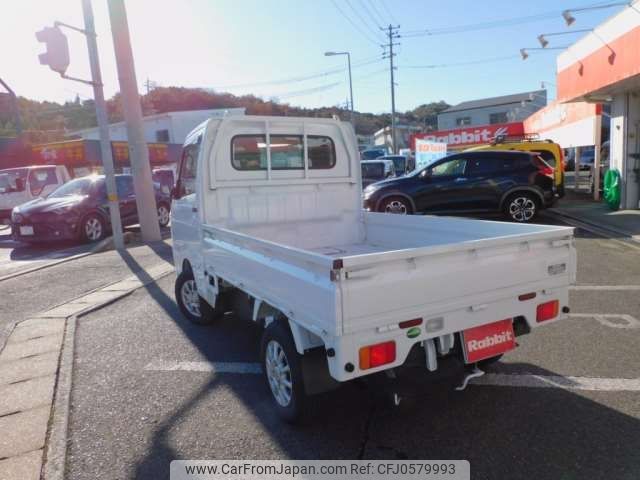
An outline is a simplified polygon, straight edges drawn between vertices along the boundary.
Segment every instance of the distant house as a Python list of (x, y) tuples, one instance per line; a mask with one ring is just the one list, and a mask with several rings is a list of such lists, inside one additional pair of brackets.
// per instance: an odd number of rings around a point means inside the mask
[[(397, 150), (409, 147), (412, 134), (422, 132), (423, 127), (418, 125), (410, 125), (398, 124), (396, 127), (396, 148)], [(387, 126), (374, 133), (374, 142), (376, 146), (387, 146), (388, 151), (392, 151), (391, 126)]]
[[(190, 131), (199, 124), (208, 119), (214, 117), (220, 118), (225, 115), (244, 115), (245, 108), (232, 108), (228, 109), (218, 109), (183, 111), (169, 112), (143, 117), (145, 138), (146, 143), (165, 143), (182, 144)], [(117, 122), (109, 125), (110, 141), (127, 141), (126, 122)], [(99, 131), (97, 127), (69, 132), (68, 136), (79, 137), (86, 140), (99, 140)]]
[(521, 122), (535, 112), (547, 105), (547, 90), (536, 90), (527, 92), (468, 101), (452, 106), (438, 114), (438, 131), (449, 130), (469, 126), (499, 124)]

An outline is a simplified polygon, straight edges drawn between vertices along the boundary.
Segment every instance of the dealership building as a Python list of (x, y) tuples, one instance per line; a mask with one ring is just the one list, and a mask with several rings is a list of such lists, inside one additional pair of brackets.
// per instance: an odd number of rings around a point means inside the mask
[[(598, 120), (599, 109), (597, 104), (605, 103), (610, 105), (610, 128), (609, 169), (615, 169), (621, 174), (621, 209), (635, 209), (640, 207), (640, 2), (635, 2), (607, 20), (561, 53), (557, 59), (557, 102), (568, 106), (583, 103), (594, 104), (590, 115), (577, 116), (575, 120), (582, 120), (591, 125)], [(595, 168), (600, 162), (600, 151), (596, 147)]]

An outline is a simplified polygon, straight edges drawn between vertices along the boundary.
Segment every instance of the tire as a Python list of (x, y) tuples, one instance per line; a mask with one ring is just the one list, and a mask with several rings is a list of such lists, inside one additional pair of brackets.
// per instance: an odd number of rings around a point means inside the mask
[(409, 201), (405, 198), (396, 196), (384, 199), (379, 206), (378, 211), (384, 213), (400, 214), (405, 215), (414, 213), (412, 207)]
[(224, 312), (213, 307), (204, 299), (198, 295), (196, 283), (191, 270), (184, 269), (178, 276), (175, 283), (175, 297), (179, 308), (184, 317), (193, 323), (200, 325), (212, 325)]
[(261, 360), (265, 381), (270, 392), (278, 415), (287, 423), (297, 423), (302, 420), (305, 405), (307, 400), (304, 388), (301, 357), (296, 351), (292, 336), (287, 324), (281, 320), (276, 320), (269, 324), (264, 331), (261, 343)]
[(160, 227), (164, 228), (169, 224), (170, 218), (170, 207), (166, 202), (162, 202), (157, 204), (158, 219)]
[(540, 208), (540, 203), (538, 198), (533, 194), (529, 192), (519, 192), (511, 195), (507, 198), (504, 204), (504, 213), (510, 220), (519, 223), (526, 223), (532, 220), (537, 214)]
[(102, 240), (106, 235), (107, 225), (103, 218), (98, 213), (91, 213), (84, 217), (81, 222), (79, 227), (79, 231), (81, 239), (86, 242), (96, 242)]

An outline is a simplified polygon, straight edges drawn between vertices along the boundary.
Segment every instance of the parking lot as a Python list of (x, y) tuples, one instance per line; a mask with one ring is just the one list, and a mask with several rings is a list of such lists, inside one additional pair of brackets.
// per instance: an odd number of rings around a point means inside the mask
[(251, 323), (228, 316), (212, 327), (198, 327), (183, 320), (174, 302), (173, 274), (111, 305), (77, 320), (67, 462), (69, 479), (118, 478), (167, 478), (171, 459), (223, 458), (262, 459), (469, 459), (473, 478), (636, 478), (640, 467), (640, 366), (637, 351), (640, 338), (640, 249), (578, 230), (578, 283), (571, 293), (571, 318), (518, 339), (520, 346), (462, 392), (452, 390), (459, 378), (428, 383), (422, 370), (404, 380), (414, 393), (402, 399), (399, 408), (391, 407), (378, 384), (370, 382), (351, 383), (314, 399), (312, 415), (300, 427), (283, 424), (272, 411), (271, 398), (257, 367), (260, 329)]

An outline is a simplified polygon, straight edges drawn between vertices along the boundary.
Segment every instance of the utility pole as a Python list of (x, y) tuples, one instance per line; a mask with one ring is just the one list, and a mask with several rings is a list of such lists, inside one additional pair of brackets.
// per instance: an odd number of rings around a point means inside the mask
[(93, 13), (91, 0), (82, 0), (82, 4), (89, 59), (92, 76), (92, 83), (100, 139), (101, 155), (108, 197), (110, 218), (114, 241), (114, 247), (119, 250), (124, 249), (124, 243), (117, 191), (114, 174), (114, 167), (111, 148), (107, 114), (100, 68)]
[(121, 98), (127, 129), (129, 156), (132, 170), (138, 215), (143, 239), (146, 242), (161, 241), (161, 235), (158, 220), (157, 209), (146, 140), (145, 141), (141, 106), (135, 72), (134, 60), (131, 45), (124, 0), (108, 0), (108, 5), (121, 94)]
[(388, 38), (388, 45), (389, 50), (388, 57), (390, 61), (390, 71), (391, 93), (391, 129), (392, 153), (395, 154), (397, 150), (396, 135), (396, 122), (395, 99), (394, 62), (394, 56), (393, 47), (399, 45), (399, 43), (394, 43), (394, 39), (399, 38), (400, 36), (397, 31), (399, 29), (399, 25), (394, 27), (390, 24), (386, 29)]

